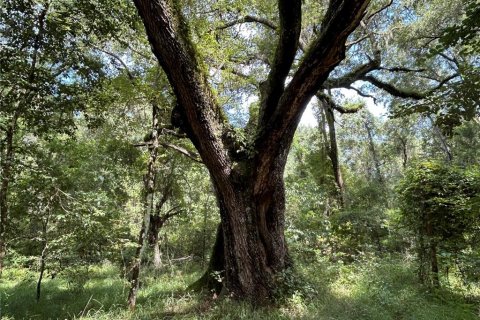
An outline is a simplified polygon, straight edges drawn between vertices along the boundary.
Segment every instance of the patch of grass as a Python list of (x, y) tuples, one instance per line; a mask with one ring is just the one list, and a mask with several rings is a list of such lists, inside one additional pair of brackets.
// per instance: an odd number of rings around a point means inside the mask
[(4, 277), (0, 283), (1, 304), (2, 316), (17, 319), (70, 319), (86, 313), (91, 310), (111, 310), (124, 306), (124, 282), (121, 278), (117, 269), (111, 266), (93, 267), (88, 275), (89, 278), (82, 290), (69, 286), (68, 280), (60, 275), (53, 279), (45, 278), (42, 284), (41, 298), (37, 304), (36, 299), (36, 288), (37, 274), (25, 269), (7, 269), (4, 273)]
[(433, 291), (419, 285), (416, 280), (414, 267), (408, 262), (398, 258), (371, 258), (348, 266), (323, 260), (309, 263), (297, 263), (296, 272), (302, 281), (297, 282), (298, 287), (274, 307), (260, 308), (228, 299), (214, 299), (210, 296), (188, 293), (185, 288), (201, 275), (198, 267), (186, 265), (167, 269), (162, 271), (144, 270), (137, 308), (134, 313), (127, 311), (125, 303), (128, 292), (128, 283), (120, 277), (120, 272), (113, 266), (92, 267), (83, 290), (70, 290), (66, 279), (60, 277), (45, 280), (41, 302), (35, 303), (35, 288), (36, 274), (24, 269), (11, 269), (6, 271), (0, 285), (2, 319), (89, 319), (94, 320), (129, 319), (320, 319), (330, 320), (339, 319), (424, 320), (443, 319), (462, 320), (479, 319), (480, 308), (478, 291), (472, 291), (467, 300), (457, 291), (444, 289)]

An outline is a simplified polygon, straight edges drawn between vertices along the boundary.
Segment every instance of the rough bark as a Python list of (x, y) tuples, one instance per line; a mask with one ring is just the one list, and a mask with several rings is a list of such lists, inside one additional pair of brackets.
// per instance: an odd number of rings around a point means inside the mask
[(228, 127), (213, 92), (209, 86), (206, 75), (202, 70), (188, 34), (188, 29), (180, 10), (173, 1), (163, 0), (156, 1), (133, 0), (142, 19), (153, 51), (168, 78), (177, 99), (178, 106), (179, 124), (194, 144), (210, 173), (216, 192), (220, 210), (224, 244), (225, 270), (225, 282), (228, 293), (237, 298), (246, 298), (261, 304), (272, 297), (276, 284), (276, 274), (290, 265), (284, 233), (285, 195), (283, 176), (287, 156), (296, 128), (308, 102), (319, 89), (332, 70), (345, 57), (345, 42), (348, 36), (358, 25), (369, 0), (331, 1), (322, 24), (322, 32), (303, 59), (287, 87), (284, 83), (296, 53), (301, 22), (301, 1), (279, 0), (280, 27), (275, 59), (261, 94), (262, 104), (255, 140), (252, 145), (253, 153), (240, 160), (234, 158), (236, 151), (224, 136)]

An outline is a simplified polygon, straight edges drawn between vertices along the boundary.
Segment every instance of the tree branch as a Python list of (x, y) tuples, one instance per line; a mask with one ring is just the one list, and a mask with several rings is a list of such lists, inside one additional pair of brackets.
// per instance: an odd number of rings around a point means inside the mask
[(163, 142), (159, 142), (160, 145), (165, 147), (170, 148), (182, 154), (195, 161), (199, 163), (203, 163), (198, 154), (192, 152), (186, 149), (179, 146), (168, 143)]
[(359, 105), (358, 107), (354, 108), (350, 108), (348, 109), (341, 106), (335, 103), (331, 97), (331, 96), (325, 94), (321, 92), (316, 93), (316, 98), (325, 103), (328, 107), (333, 109), (337, 111), (342, 114), (350, 114), (358, 112), (363, 106), (364, 105)]
[(346, 39), (357, 26), (364, 15), (369, 0), (331, 0), (323, 21), (320, 35), (312, 44), (280, 98), (273, 114), (265, 121), (265, 125), (259, 127), (255, 143), (256, 150), (262, 150), (261, 154), (257, 154), (255, 159), (257, 171), (263, 175), (256, 178), (257, 183), (254, 188), (254, 192), (260, 192), (268, 182), (270, 170), (264, 167), (271, 167), (277, 160), (282, 161), (286, 156), (282, 147), (290, 144), (303, 112), (309, 101), (322, 86), (330, 73), (345, 57), (345, 47)]
[(368, 38), (368, 35), (364, 35), (362, 36), (357, 39), (346, 43), (346, 47), (348, 48), (363, 41)]
[(345, 75), (339, 78), (329, 79), (325, 82), (323, 86), (325, 89), (344, 88), (350, 88), (351, 85), (362, 78), (370, 72), (376, 70), (380, 68), (380, 60), (374, 59), (365, 64), (358, 67), (352, 71)]
[(365, 75), (367, 76), (363, 76), (361, 80), (364, 80), (369, 82), (373, 85), (379, 88), (396, 97), (403, 98), (408, 98), (418, 100), (425, 98), (425, 94), (413, 91), (403, 89), (395, 87), (394, 85), (384, 82), (372, 76)]
[(223, 129), (223, 124), (226, 120), (221, 108), (218, 104), (217, 100), (198, 59), (192, 42), (188, 34), (188, 26), (183, 19), (180, 8), (171, 5), (172, 1), (164, 0), (151, 1), (147, 0), (133, 0), (142, 19), (153, 51), (166, 74), (176, 96), (179, 110), (179, 114), (183, 121), (185, 131), (197, 149), (203, 161), (208, 168), (227, 168), (220, 170), (211, 170), (212, 176), (218, 184), (228, 188), (230, 184), (228, 178), (231, 169), (231, 161), (224, 147), (220, 136)]
[(412, 72), (423, 72), (427, 70), (428, 69), (421, 68), (423, 69), (412, 69), (404, 67), (384, 67), (380, 66), (379, 69), (380, 70), (384, 70), (392, 72), (403, 72), (407, 73)]
[(390, 0), (388, 3), (377, 10), (368, 15), (365, 20), (368, 22), (370, 22), (370, 19), (374, 17), (376, 15), (380, 13), (385, 10), (393, 4), (393, 0)]
[(408, 98), (416, 100), (420, 100), (426, 98), (430, 94), (435, 91), (439, 89), (451, 80), (459, 76), (459, 74), (454, 74), (440, 81), (438, 85), (424, 92), (418, 92), (399, 88), (391, 84), (382, 81), (372, 76), (367, 75), (362, 77), (360, 80), (368, 81), (373, 85), (383, 90), (396, 97), (403, 98)]
[(163, 214), (161, 217), (162, 221), (164, 222), (168, 220), (168, 219), (172, 217), (180, 214), (186, 211), (184, 210), (179, 210), (177, 209), (181, 206), (176, 206), (167, 211), (167, 213)]
[(275, 110), (279, 100), (284, 90), (285, 82), (295, 57), (298, 47), (301, 30), (302, 17), (301, 14), (301, 0), (279, 0), (278, 5), (280, 20), (280, 26), (278, 43), (276, 49), (274, 61), (272, 64), (271, 69), (266, 82), (261, 85), (261, 101), (259, 115), (259, 121), (260, 127), (264, 125)]
[[(184, 148), (176, 145), (165, 142), (159, 142), (159, 146), (160, 145), (164, 147), (172, 149), (195, 161), (199, 163), (203, 163), (199, 155)], [(145, 142), (133, 144), (134, 147), (151, 146), (153, 142), (149, 141)]]
[(93, 48), (110, 56), (116, 60), (123, 66), (124, 70), (127, 74), (128, 77), (130, 81), (134, 81), (135, 78), (124, 61), (117, 55), (111, 52), (100, 48), (96, 46), (92, 45)]
[(359, 95), (366, 98), (370, 98), (373, 99), (374, 103), (376, 103), (377, 99), (373, 96), (365, 93), (360, 90), (361, 89), (356, 88), (353, 86), (349, 86), (348, 88), (355, 91)]
[(267, 19), (250, 15), (245, 16), (225, 24), (216, 28), (216, 30), (223, 30), (239, 24), (248, 23), (258, 23), (263, 25), (273, 30), (277, 30), (277, 26), (274, 23)]

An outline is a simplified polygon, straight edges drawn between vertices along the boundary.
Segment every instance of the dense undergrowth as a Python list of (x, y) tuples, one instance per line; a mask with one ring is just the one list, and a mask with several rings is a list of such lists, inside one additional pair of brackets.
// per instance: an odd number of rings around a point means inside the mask
[(26, 269), (7, 269), (3, 275), (0, 283), (1, 305), (1, 319), (184, 319), (377, 319), (381, 320), (396, 319), (458, 319), (464, 320), (480, 318), (480, 287), (462, 285), (452, 276), (442, 289), (434, 290), (419, 285), (415, 273), (415, 266), (401, 257), (379, 258), (374, 257), (348, 265), (323, 261), (301, 263), (297, 262), (295, 276), (286, 276), (287, 286), (276, 306), (257, 308), (225, 298), (216, 298), (209, 294), (197, 294), (185, 290), (200, 274), (199, 268), (190, 264), (169, 266), (160, 271), (149, 270), (145, 272), (135, 312), (126, 310), (126, 297), (128, 293), (128, 284), (123, 278), (118, 268), (109, 264), (90, 268), (88, 272), (75, 275), (59, 275), (53, 279), (46, 279), (42, 287), (42, 296), (39, 302), (35, 302), (36, 274)]

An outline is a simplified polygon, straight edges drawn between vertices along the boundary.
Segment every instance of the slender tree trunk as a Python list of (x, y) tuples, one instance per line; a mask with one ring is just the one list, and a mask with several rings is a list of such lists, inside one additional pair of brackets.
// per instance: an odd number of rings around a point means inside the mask
[(364, 125), (367, 132), (369, 145), (369, 148), (371, 152), (373, 160), (375, 170), (375, 174), (377, 179), (379, 183), (384, 184), (383, 176), (382, 175), (380, 162), (375, 145), (373, 137), (372, 129), (371, 127), (370, 120), (366, 119), (365, 123)]
[(435, 134), (439, 140), (441, 149), (443, 150), (447, 159), (450, 163), (453, 159), (453, 155), (451, 151), (451, 149), (444, 135), (439, 128), (434, 122), (432, 118), (433, 117), (428, 116)]
[(48, 242), (45, 238), (44, 246), (41, 254), (40, 261), (40, 270), (39, 277), (37, 282), (36, 295), (36, 301), (39, 302), (41, 294), (41, 286), (43, 278), (46, 265), (46, 259), (48, 247)]
[(141, 262), (144, 250), (147, 244), (150, 219), (153, 209), (153, 203), (155, 179), (155, 165), (158, 149), (158, 130), (157, 107), (152, 104), (152, 145), (149, 147), (150, 155), (147, 166), (147, 171), (144, 177), (144, 215), (138, 241), (135, 257), (132, 264), (131, 271), (131, 287), (128, 298), (128, 305), (131, 310), (135, 310), (138, 288), (139, 290), (139, 280), (141, 268)]
[(12, 171), (14, 159), (14, 137), (16, 132), (17, 116), (15, 113), (6, 131), (5, 148), (5, 153), (2, 157), (1, 168), (0, 200), (0, 278), (2, 273), (4, 265), (4, 259), (7, 253), (6, 232), (8, 221), (8, 197), (9, 187), (12, 177)]
[(432, 281), (434, 287), (438, 288), (440, 287), (439, 272), (436, 244), (433, 240), (431, 240), (430, 247), (430, 259), (431, 263)]
[(403, 169), (406, 169), (408, 161), (408, 154), (407, 143), (406, 139), (400, 139), (400, 140), (402, 147), (402, 154), (403, 158), (402, 165)]
[(334, 113), (332, 109), (328, 107), (324, 107), (327, 123), (329, 131), (329, 144), (330, 144), (328, 149), (329, 153), (329, 157), (332, 163), (332, 167), (335, 180), (337, 187), (337, 192), (341, 207), (343, 207), (345, 203), (345, 188), (343, 178), (341, 172), (339, 163), (338, 146), (337, 142), (336, 133)]
[(420, 229), (421, 229), (418, 235), (418, 247), (417, 249), (419, 261), (418, 275), (420, 283), (425, 284), (427, 279), (428, 271), (426, 267), (426, 263), (425, 263), (427, 252), (425, 244), (425, 233), (423, 227), (419, 228)]
[(426, 234), (428, 241), (428, 257), (430, 261), (431, 280), (434, 287), (440, 287), (438, 261), (437, 256), (436, 241), (434, 237), (432, 221), (431, 217), (431, 213), (426, 214), (425, 228)]
[(45, 219), (42, 223), (42, 232), (44, 241), (43, 242), (43, 247), (40, 258), (40, 266), (39, 277), (37, 282), (36, 295), (36, 301), (39, 302), (41, 294), (41, 286), (46, 266), (46, 260), (48, 249), (48, 225), (50, 217), (50, 203), (48, 203), (46, 208), (48, 211), (47, 215)]

